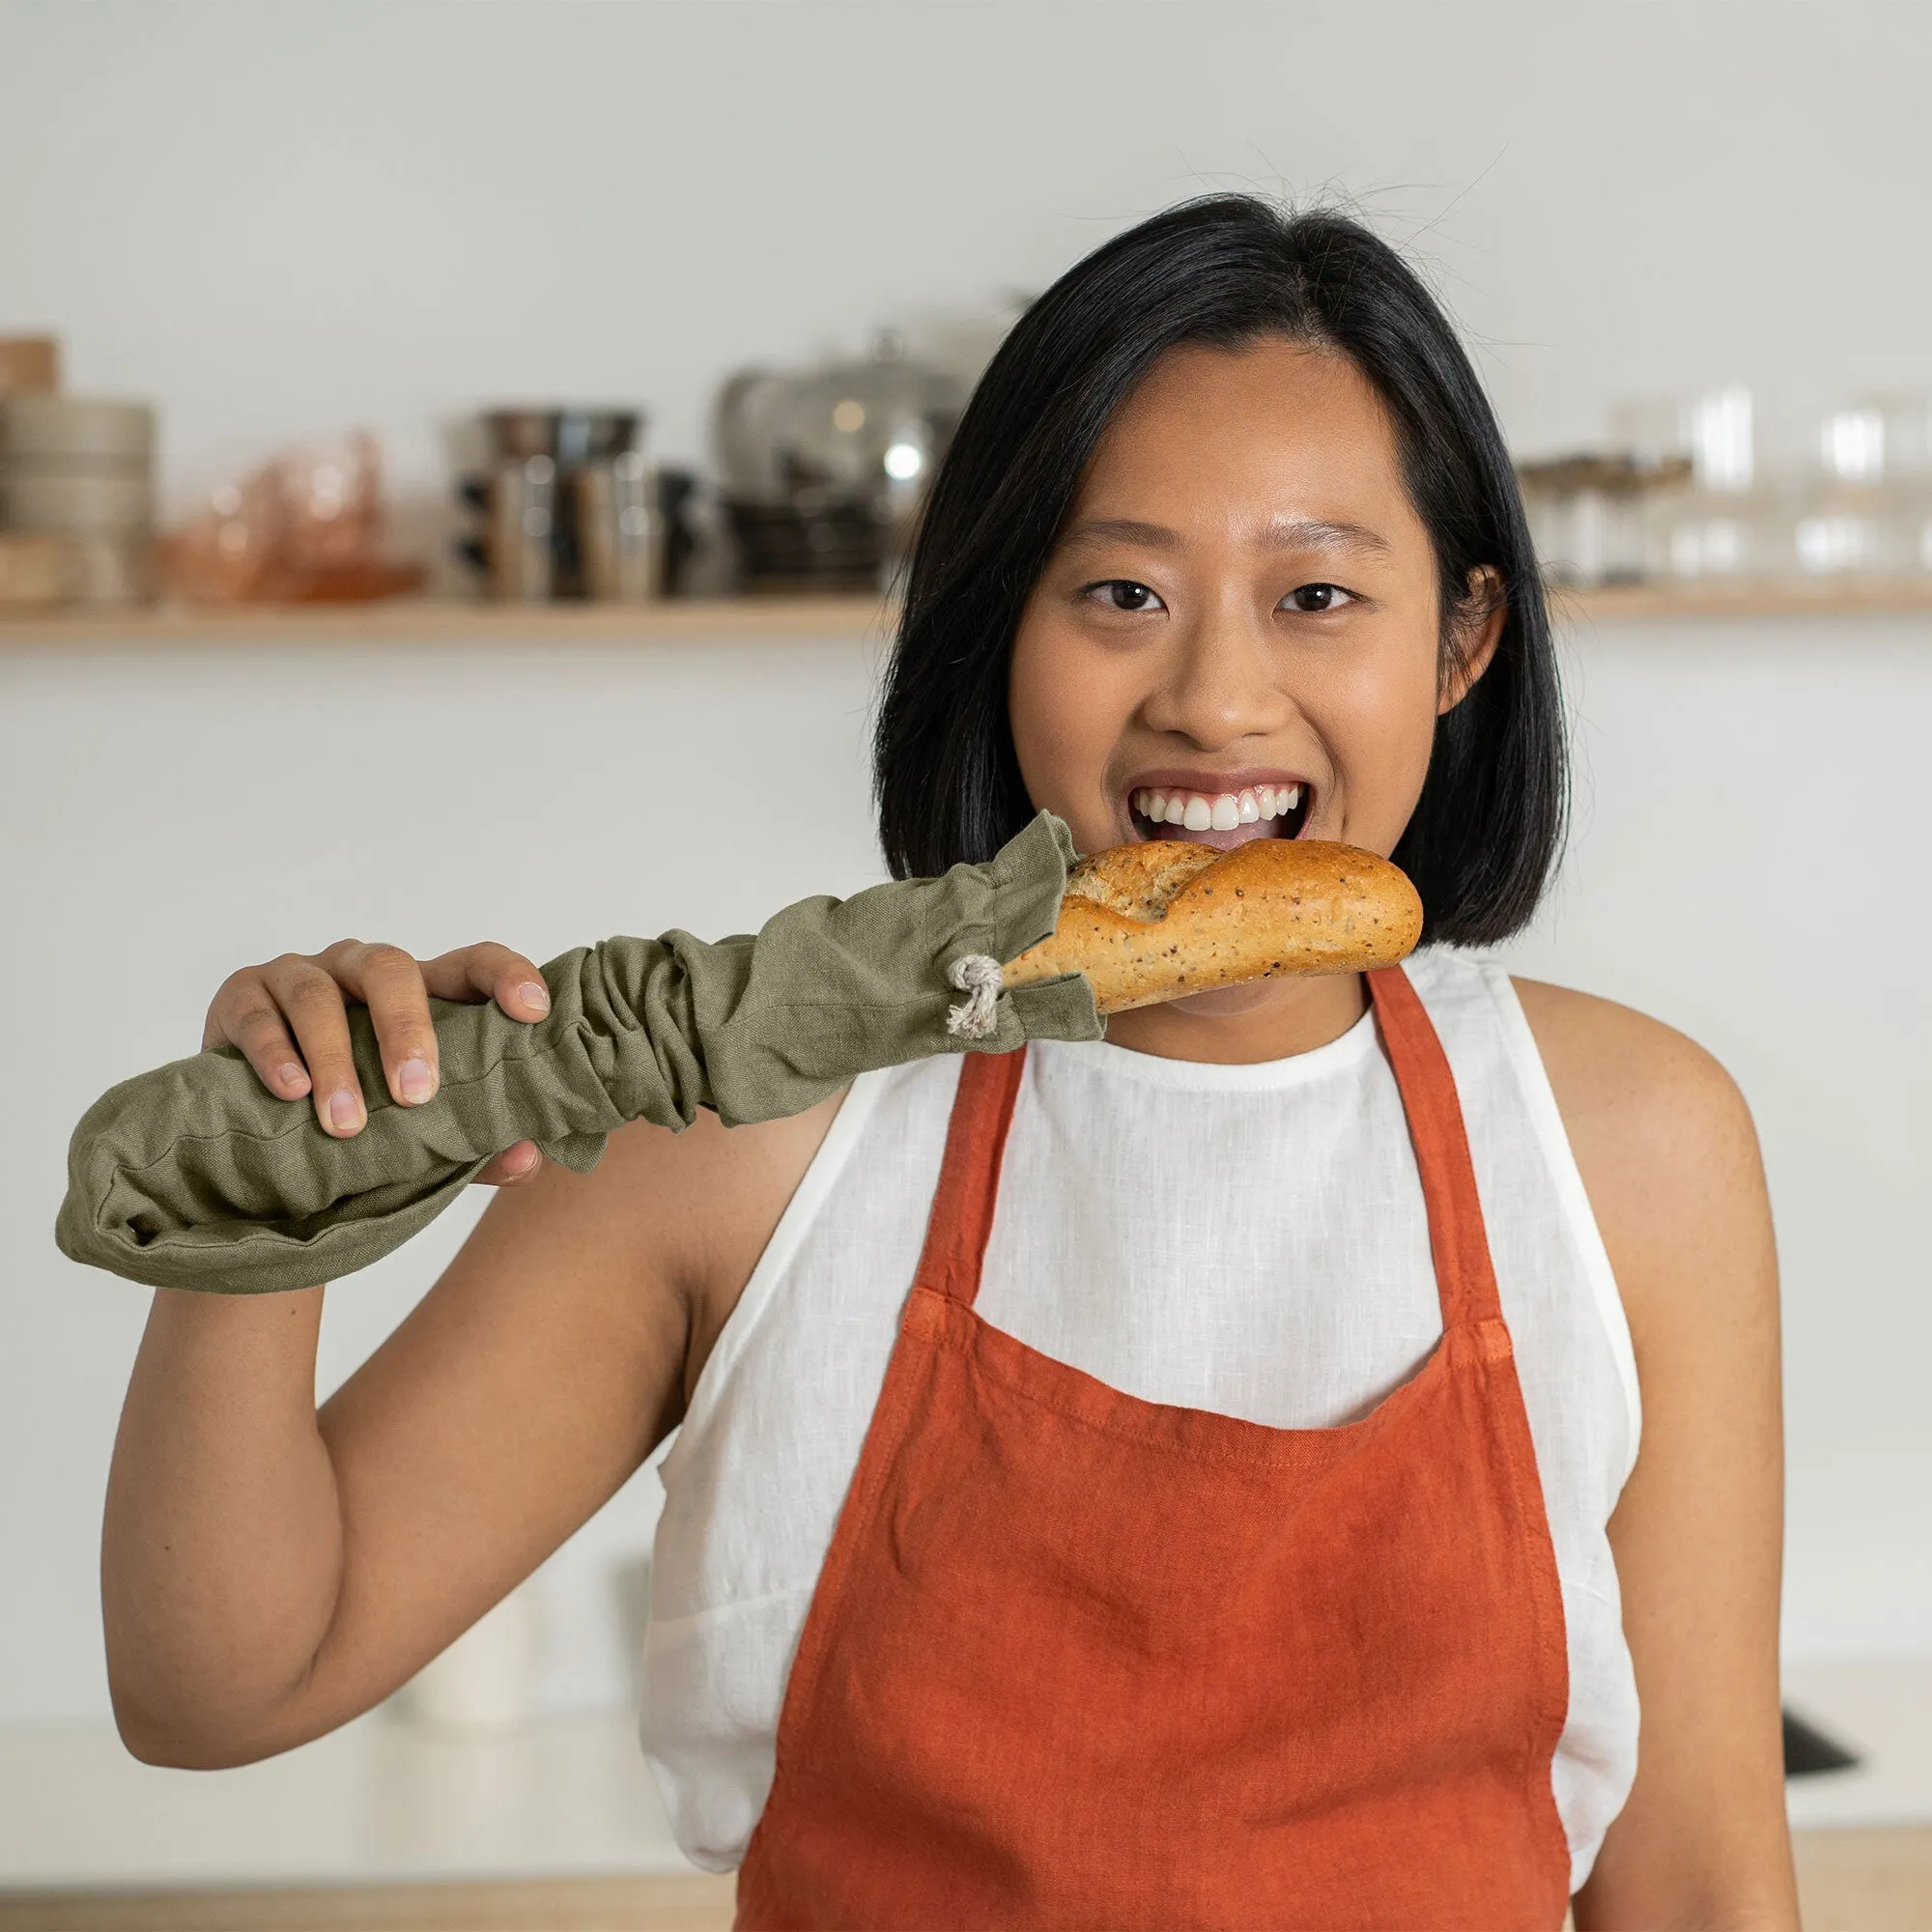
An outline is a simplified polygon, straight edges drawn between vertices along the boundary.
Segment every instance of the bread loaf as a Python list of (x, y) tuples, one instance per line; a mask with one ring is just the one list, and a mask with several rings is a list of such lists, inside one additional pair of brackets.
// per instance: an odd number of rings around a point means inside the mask
[(1424, 909), (1407, 877), (1388, 860), (1343, 843), (1260, 838), (1227, 851), (1179, 840), (1153, 840), (1110, 849), (1079, 861), (1069, 875), (1054, 934), (1006, 965), (1002, 978), (1008, 988), (1073, 971), (1087, 976), (1101, 1013), (1114, 1012), (1280, 975), (1358, 972), (1396, 963), (1413, 949), (1420, 935)]

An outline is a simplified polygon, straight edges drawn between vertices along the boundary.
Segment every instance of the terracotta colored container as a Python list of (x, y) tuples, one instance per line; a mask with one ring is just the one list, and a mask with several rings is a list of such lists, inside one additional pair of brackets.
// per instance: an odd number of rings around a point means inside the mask
[(27, 393), (50, 393), (59, 389), (59, 355), (57, 342), (51, 337), (0, 337), (0, 397)]

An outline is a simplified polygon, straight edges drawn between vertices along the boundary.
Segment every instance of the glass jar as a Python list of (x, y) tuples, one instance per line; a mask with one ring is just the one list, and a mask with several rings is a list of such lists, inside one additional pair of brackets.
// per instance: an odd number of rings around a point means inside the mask
[(1611, 412), (1619, 441), (1652, 466), (1675, 465), (1674, 472), (1643, 501), (1642, 554), (1647, 577), (1684, 582), (1734, 582), (1771, 574), (1781, 547), (1774, 500), (1760, 480), (1756, 459), (1753, 398), (1748, 388), (1735, 384), (1688, 398), (1649, 397), (1623, 403)]
[(1932, 522), (1927, 501), (1927, 407), (1921, 398), (1878, 398), (1854, 402), (1829, 412), (1819, 425), (1813, 463), (1798, 485), (1791, 525), (1791, 563), (1802, 578), (1891, 579), (1924, 570)]

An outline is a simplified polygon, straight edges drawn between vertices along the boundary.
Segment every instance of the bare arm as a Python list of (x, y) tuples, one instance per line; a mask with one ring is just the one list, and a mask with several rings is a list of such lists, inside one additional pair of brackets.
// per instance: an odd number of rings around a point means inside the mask
[[(314, 1401), (315, 1349), (324, 1291), (235, 1297), (157, 1291), (117, 1435), (103, 1533), (102, 1578), (110, 1686), (124, 1737), (137, 1756), (194, 1767), (248, 1762), (317, 1736), (378, 1702), (526, 1575), (623, 1483), (680, 1415), (688, 1384), (831, 1119), (832, 1102), (799, 1119), (726, 1132), (708, 1115), (682, 1136), (640, 1122), (620, 1130), (590, 1176), (544, 1166), (499, 1195), (424, 1300), (319, 1413)], [(277, 1083), (288, 1036), (236, 1037), (275, 1092), (309, 1090), (321, 1116), (342, 1078), (323, 989), (307, 980), (308, 994), (281, 999), (315, 1078)], [(393, 956), (383, 962), (391, 985), (369, 990), (393, 1094), (412, 1045), (432, 1057), (421, 974), (411, 991)], [(487, 1174), (511, 1179), (516, 1164), (499, 1160)]]
[(1642, 1711), (1636, 1781), (1575, 1906), (1578, 1932), (1795, 1932), (1798, 1918), (1783, 1796), (1777, 1639), (1782, 1515), (1779, 1337), (1776, 1259), (1762, 1164), (1747, 1108), (1724, 1069), (1689, 1039), (1625, 1008), (1535, 982), (1518, 981), (1625, 1302), (1639, 1372), (1644, 1422), (1638, 1460), (1609, 1526)]

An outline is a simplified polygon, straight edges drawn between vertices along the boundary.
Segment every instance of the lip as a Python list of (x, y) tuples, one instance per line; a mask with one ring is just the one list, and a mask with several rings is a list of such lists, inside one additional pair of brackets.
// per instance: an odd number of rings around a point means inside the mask
[[(1248, 767), (1225, 771), (1165, 766), (1134, 774), (1122, 788), (1118, 801), (1119, 816), (1129, 843), (1151, 838), (1175, 838), (1227, 849), (1254, 838), (1276, 837), (1300, 838), (1316, 803), (1316, 788), (1303, 775), (1284, 767)], [(1141, 789), (1187, 790), (1211, 798), (1264, 785), (1277, 789), (1301, 786), (1306, 803), (1293, 833), (1271, 829), (1278, 821), (1243, 825), (1228, 832), (1183, 832), (1168, 825), (1150, 830), (1131, 807), (1132, 796)]]
[(1142, 788), (1186, 789), (1212, 796), (1265, 784), (1281, 787), (1312, 784), (1304, 775), (1287, 768), (1256, 767), (1226, 771), (1176, 767), (1153, 769), (1132, 775), (1120, 789), (1123, 799)]

